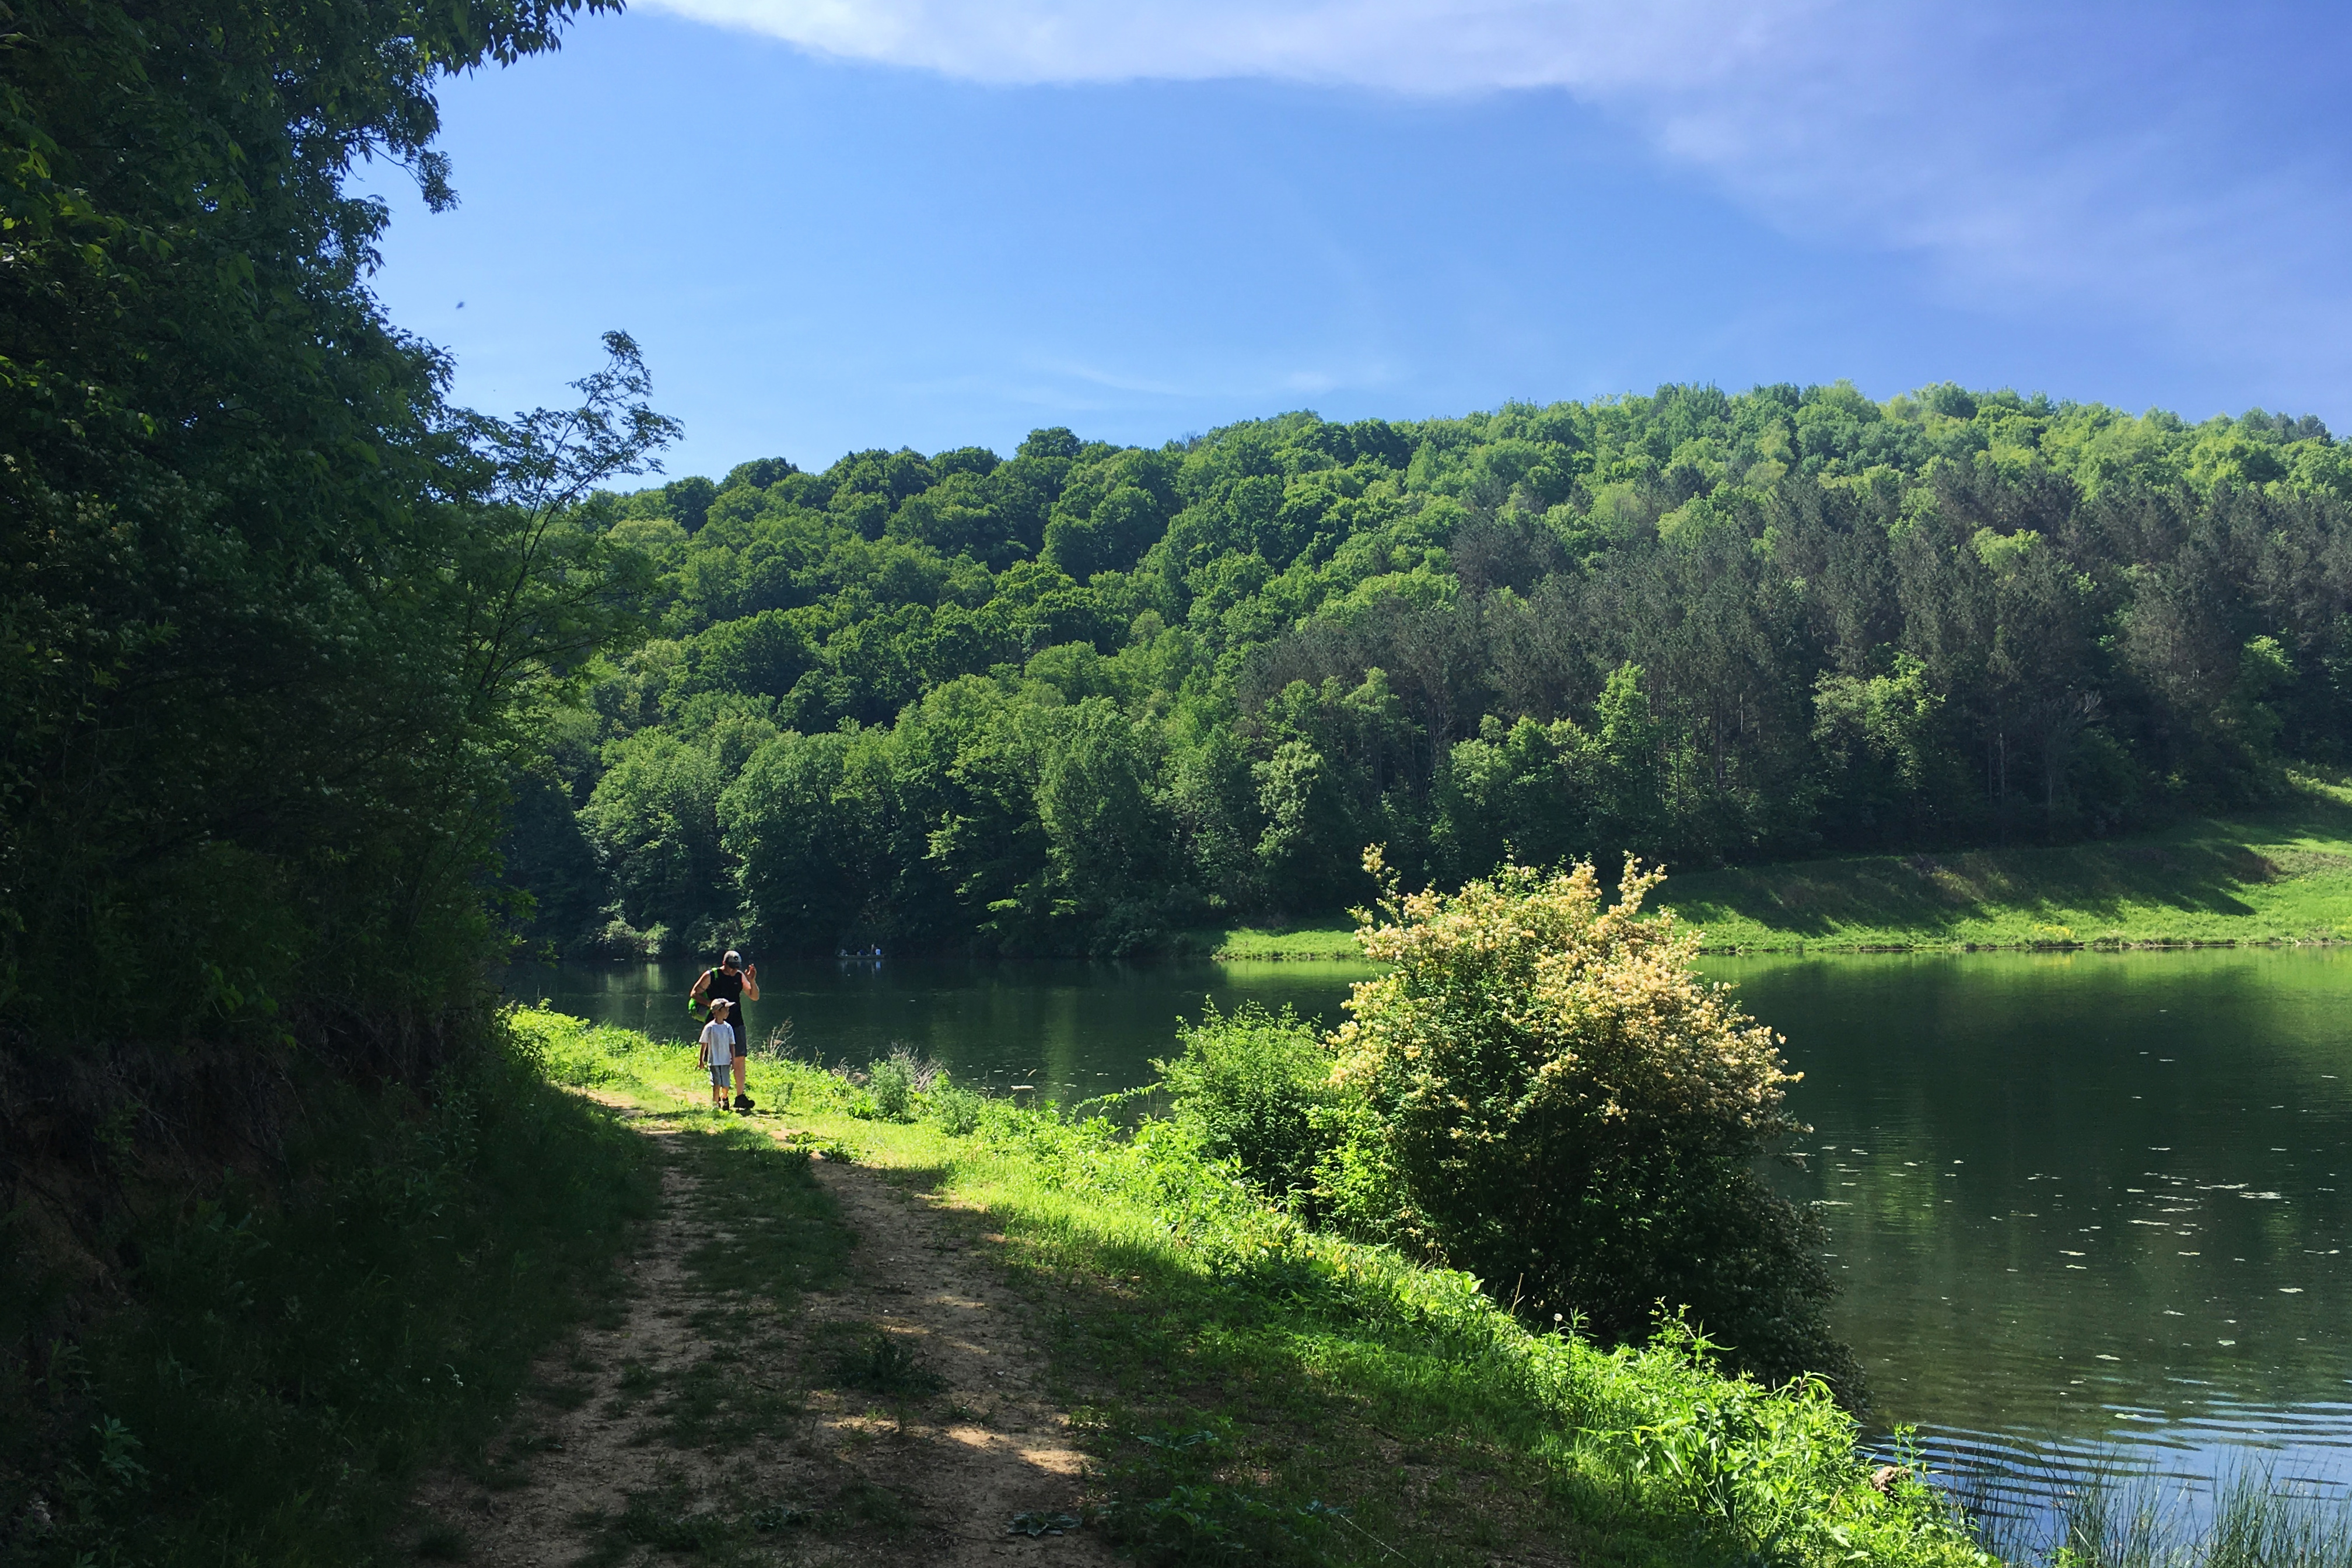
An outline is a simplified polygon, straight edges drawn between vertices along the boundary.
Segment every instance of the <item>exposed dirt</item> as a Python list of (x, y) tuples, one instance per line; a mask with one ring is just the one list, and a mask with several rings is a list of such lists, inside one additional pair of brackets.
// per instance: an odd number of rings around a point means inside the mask
[[(661, 1212), (631, 1262), (625, 1314), (589, 1329), (535, 1369), (537, 1392), (483, 1464), (439, 1478), (420, 1491), (421, 1546), (477, 1563), (530, 1566), (671, 1562), (696, 1537), (698, 1562), (966, 1564), (1108, 1563), (1110, 1555), (1091, 1530), (1032, 1537), (1008, 1529), (1017, 1516), (1079, 1515), (1083, 1458), (1071, 1438), (1069, 1415), (1048, 1396), (1029, 1305), (1007, 1287), (978, 1222), (851, 1164), (817, 1156), (811, 1169), (856, 1237), (845, 1275), (783, 1312), (753, 1295), (716, 1293), (690, 1264), (694, 1247), (712, 1238), (707, 1190), (698, 1189), (677, 1127), (641, 1118), (645, 1133), (667, 1143)], [(698, 1377), (764, 1403), (718, 1442), (680, 1440), (677, 1402)], [(883, 1378), (854, 1375), (880, 1360)]]
[(912, 1490), (933, 1534), (925, 1555), (899, 1559), (950, 1564), (1042, 1559), (1075, 1563), (1109, 1561), (1089, 1535), (1024, 1537), (1007, 1532), (1014, 1516), (1077, 1513), (1084, 1458), (1071, 1440), (1069, 1416), (1047, 1394), (1027, 1304), (1007, 1288), (984, 1250), (1003, 1238), (977, 1234), (969, 1218), (942, 1215), (931, 1195), (907, 1193), (853, 1165), (820, 1161), (816, 1173), (859, 1237), (847, 1287), (807, 1299), (805, 1333), (827, 1324), (872, 1323), (908, 1346), (946, 1386), (902, 1424), (862, 1396), (822, 1389), (811, 1395), (812, 1414), (840, 1440), (855, 1433), (887, 1439), (873, 1457), (897, 1484)]

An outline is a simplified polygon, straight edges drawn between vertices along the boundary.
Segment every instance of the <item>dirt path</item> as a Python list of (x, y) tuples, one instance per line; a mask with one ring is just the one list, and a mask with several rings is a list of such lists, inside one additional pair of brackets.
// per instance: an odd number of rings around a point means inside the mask
[(824, 1390), (812, 1397), (813, 1412), (835, 1433), (880, 1435), (884, 1420), (906, 1463), (901, 1470), (939, 1527), (929, 1563), (950, 1563), (1038, 1560), (1074, 1563), (1108, 1561), (1089, 1535), (1021, 1537), (1007, 1529), (1017, 1515), (1076, 1515), (1084, 1458), (1071, 1439), (1069, 1415), (1049, 1397), (1027, 1304), (1008, 1289), (984, 1249), (1003, 1240), (982, 1233), (969, 1217), (942, 1215), (931, 1195), (907, 1193), (853, 1165), (820, 1160), (814, 1169), (860, 1239), (846, 1288), (808, 1300), (809, 1326), (875, 1323), (942, 1382), (923, 1417), (899, 1425), (856, 1395)]
[[(1035, 1526), (1079, 1514), (1082, 1462), (1066, 1414), (1049, 1396), (1029, 1305), (1007, 1287), (978, 1220), (840, 1160), (814, 1159), (809, 1168), (850, 1234), (845, 1260), (819, 1285), (775, 1299), (743, 1282), (783, 1259), (814, 1255), (761, 1215), (729, 1230), (706, 1223), (744, 1150), (722, 1150), (685, 1117), (632, 1116), (663, 1151), (661, 1211), (634, 1259), (625, 1307), (540, 1364), (533, 1396), (483, 1461), (423, 1489), (418, 1554), (530, 1568), (674, 1561), (864, 1564), (1104, 1563), (1110, 1556), (1091, 1530), (1031, 1536), (1008, 1530), (1018, 1516)], [(840, 1231), (828, 1215), (821, 1223), (838, 1254)], [(790, 1131), (758, 1118), (781, 1142)]]

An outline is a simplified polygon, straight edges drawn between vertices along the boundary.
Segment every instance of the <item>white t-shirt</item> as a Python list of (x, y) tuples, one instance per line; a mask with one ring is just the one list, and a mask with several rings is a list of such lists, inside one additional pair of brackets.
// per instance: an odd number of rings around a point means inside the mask
[(708, 1047), (709, 1060), (714, 1066), (730, 1063), (734, 1052), (735, 1032), (731, 1024), (714, 1020), (706, 1025), (700, 1036), (701, 1043)]

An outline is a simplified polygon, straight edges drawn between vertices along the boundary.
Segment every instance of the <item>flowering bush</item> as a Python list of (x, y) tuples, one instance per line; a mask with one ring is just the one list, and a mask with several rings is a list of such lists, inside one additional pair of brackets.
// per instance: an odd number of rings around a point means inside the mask
[[(1783, 1106), (1787, 1072), (1773, 1032), (1745, 1016), (1727, 990), (1696, 976), (1696, 933), (1642, 907), (1664, 873), (1628, 861), (1612, 903), (1589, 863), (1549, 873), (1513, 864), (1454, 893), (1398, 894), (1391, 877), (1378, 921), (1367, 916), (1358, 937), (1367, 955), (1394, 967), (1357, 986), (1335, 1038), (1337, 1083), (1364, 1105), (1324, 1171), (1339, 1217), (1481, 1276), (1489, 1290), (1539, 1321), (1577, 1317), (1610, 1339), (1646, 1335), (1660, 1311), (1686, 1308), (1740, 1367), (1771, 1378), (1819, 1372), (1851, 1397), (1859, 1393), (1852, 1357), (1827, 1334), (1824, 1310), (1832, 1293), (1811, 1216), (1772, 1194), (1752, 1165), (1793, 1123)], [(1385, 872), (1376, 849), (1367, 868)]]

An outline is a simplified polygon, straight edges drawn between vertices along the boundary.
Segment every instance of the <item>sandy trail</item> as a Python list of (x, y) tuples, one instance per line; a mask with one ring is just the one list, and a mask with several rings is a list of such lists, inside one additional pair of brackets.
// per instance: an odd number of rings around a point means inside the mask
[[(700, 1561), (827, 1564), (1108, 1563), (1111, 1556), (1092, 1530), (1032, 1537), (1007, 1529), (1017, 1515), (1079, 1514), (1083, 1464), (1066, 1413), (1049, 1395), (1031, 1306), (1007, 1286), (979, 1219), (845, 1162), (816, 1156), (811, 1168), (856, 1237), (845, 1272), (830, 1289), (806, 1291), (789, 1313), (759, 1298), (715, 1295), (687, 1264), (692, 1247), (709, 1237), (706, 1205), (683, 1164), (679, 1130), (624, 1110), (646, 1135), (666, 1142), (661, 1210), (628, 1268), (626, 1310), (612, 1328), (589, 1327), (537, 1367), (537, 1390), (492, 1449), (498, 1462), (437, 1477), (418, 1493), (421, 1514), (462, 1536), (465, 1562), (530, 1568), (677, 1561), (685, 1532), (705, 1531)], [(722, 1339), (756, 1352), (725, 1374), (781, 1396), (775, 1419), (745, 1439), (711, 1447), (680, 1447), (665, 1429), (662, 1401), (711, 1353), (714, 1310), (730, 1324)], [(892, 1395), (836, 1387), (842, 1349), (887, 1342), (919, 1369), (921, 1386)], [(763, 1116), (757, 1120), (782, 1141), (793, 1135)]]

